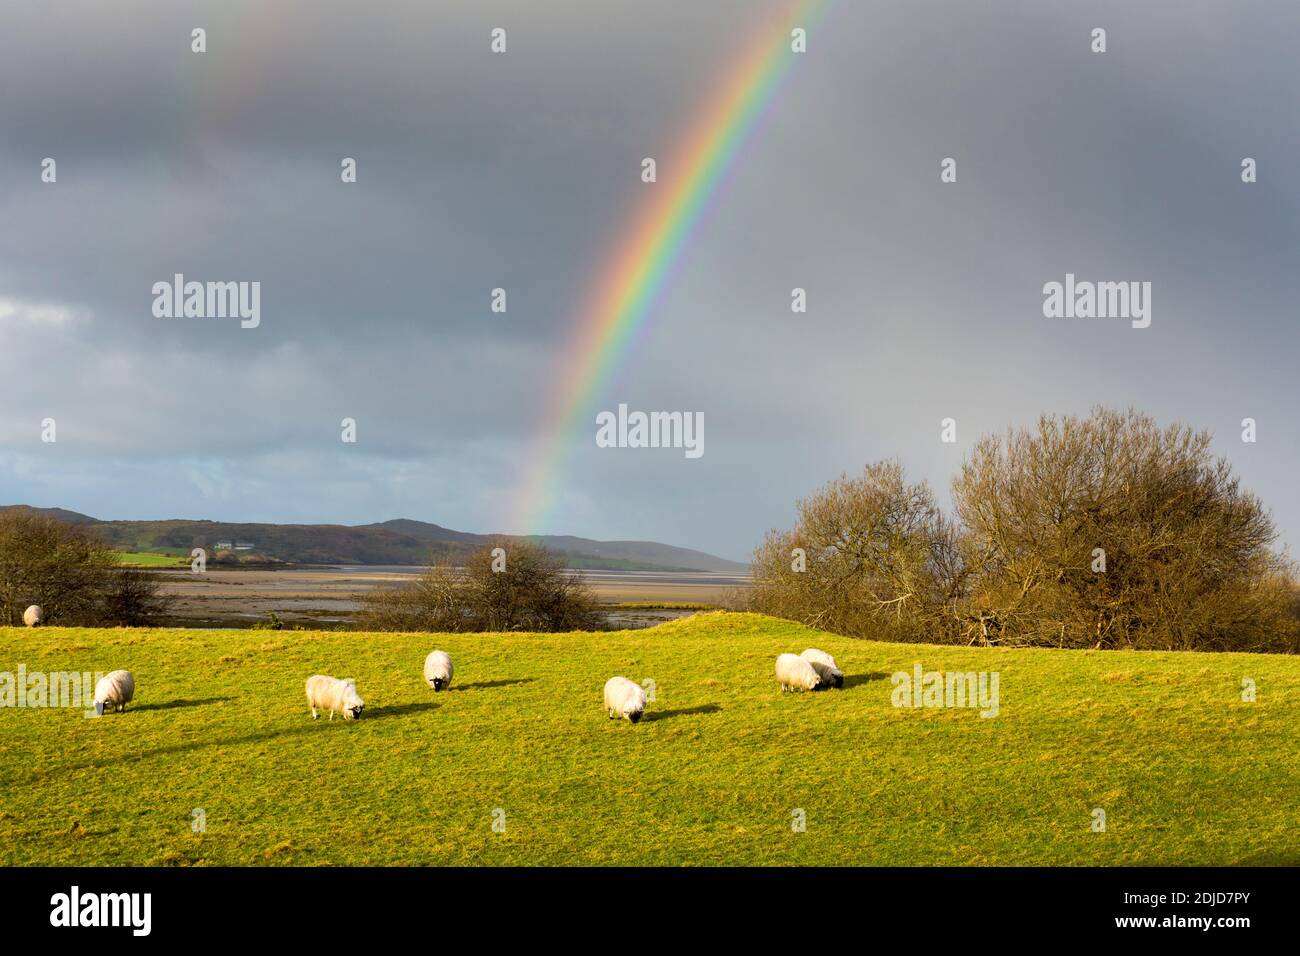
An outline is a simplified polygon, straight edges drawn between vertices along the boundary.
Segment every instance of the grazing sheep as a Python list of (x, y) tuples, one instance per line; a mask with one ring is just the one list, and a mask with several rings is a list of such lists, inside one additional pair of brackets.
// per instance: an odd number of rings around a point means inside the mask
[(628, 679), (619, 675), (608, 680), (604, 687), (604, 705), (610, 719), (623, 717), (636, 724), (644, 714), (646, 703), (646, 694), (642, 687)]
[(775, 670), (776, 676), (783, 690), (814, 690), (821, 684), (821, 679), (811, 663), (800, 656), (790, 653), (783, 653), (776, 659)]
[(838, 667), (832, 656), (818, 649), (808, 648), (802, 652), (801, 657), (810, 663), (817, 672), (823, 686), (833, 686), (837, 688), (843, 688), (844, 674)]
[(444, 651), (436, 650), (429, 654), (424, 663), (424, 677), (427, 683), (437, 692), (448, 688), (452, 680), (454, 670), (451, 656)]
[(23, 615), (23, 623), (28, 627), (33, 627), (40, 626), (44, 620), (44, 615), (43, 608), (38, 605), (31, 605), (25, 611)]
[(134, 677), (128, 670), (115, 670), (100, 679), (96, 686), (94, 696), (94, 708), (97, 715), (102, 716), (106, 708), (123, 713), (127, 704), (132, 700), (134, 693)]
[(321, 675), (314, 675), (306, 681), (306, 692), (313, 719), (318, 719), (317, 709), (329, 709), (331, 722), (336, 711), (343, 714), (344, 719), (360, 718), (365, 703), (357, 693), (354, 679), (343, 680)]

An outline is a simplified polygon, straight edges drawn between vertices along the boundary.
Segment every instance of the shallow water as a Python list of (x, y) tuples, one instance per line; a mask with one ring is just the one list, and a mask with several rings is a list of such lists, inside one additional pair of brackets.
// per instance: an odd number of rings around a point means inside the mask
[[(198, 575), (184, 568), (159, 570), (164, 593), (175, 598), (173, 615), (167, 623), (179, 626), (242, 627), (263, 620), (273, 613), (287, 623), (335, 627), (346, 623), (357, 609), (359, 596), (378, 587), (396, 587), (418, 575), (424, 569), (417, 566), (345, 566), (278, 569), (236, 569), (212, 568)], [(718, 603), (734, 588), (749, 586), (748, 577), (697, 572), (583, 571), (579, 572), (590, 585), (601, 603)], [(681, 609), (610, 608), (609, 623), (616, 627), (643, 627), (692, 613)]]

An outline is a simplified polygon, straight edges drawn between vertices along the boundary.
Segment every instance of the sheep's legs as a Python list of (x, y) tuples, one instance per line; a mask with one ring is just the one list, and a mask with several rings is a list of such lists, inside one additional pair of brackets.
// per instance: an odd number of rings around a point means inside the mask
[(318, 715), (316, 707), (311, 707), (311, 712), (313, 720), (318, 719)]

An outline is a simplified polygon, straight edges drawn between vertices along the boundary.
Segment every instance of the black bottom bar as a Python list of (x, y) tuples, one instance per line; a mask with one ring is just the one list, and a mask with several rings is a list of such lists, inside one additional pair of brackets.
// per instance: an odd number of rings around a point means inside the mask
[[(493, 942), (517, 938), (535, 945), (545, 939), (599, 946), (602, 932), (627, 940), (748, 938), (813, 947), (835, 939), (934, 941), (944, 945), (1020, 939), (1042, 941), (1105, 937), (1187, 941), (1194, 938), (1229, 944), (1245, 935), (1281, 933), (1294, 923), (1295, 869), (550, 869), (197, 869), (12, 869), (0, 871), (0, 912), (7, 942), (35, 935), (76, 938), (77, 944), (168, 942), (303, 942), (315, 936), (317, 945), (355, 939), (369, 944), (426, 936), (431, 942), (469, 931)], [(72, 926), (73, 922), (117, 922), (117, 926)]]

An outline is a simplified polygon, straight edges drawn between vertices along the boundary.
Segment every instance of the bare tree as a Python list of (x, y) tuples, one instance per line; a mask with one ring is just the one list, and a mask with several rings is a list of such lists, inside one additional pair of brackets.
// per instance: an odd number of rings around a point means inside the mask
[(1300, 651), (1300, 617), (1294, 564), (1273, 547), (1277, 534), (1259, 499), (1243, 490), (1227, 462), (1210, 454), (1210, 436), (1180, 424), (1161, 429), (1149, 416), (1096, 408), (1087, 418), (1043, 416), (1036, 428), (980, 439), (952, 486), (958, 524), (945, 520), (925, 483), (908, 484), (898, 463), (872, 464), (860, 478), (841, 477), (798, 505), (799, 517), (793, 530), (771, 532), (755, 553), (752, 608), (845, 634), (901, 640), (1066, 647)]
[(118, 564), (115, 554), (80, 528), (34, 512), (14, 509), (0, 513), (0, 619), (9, 626), (20, 625), (22, 612), (31, 604), (41, 604), (48, 624), (97, 624), (101, 618), (102, 587), (106, 574)]
[(907, 484), (900, 464), (891, 461), (868, 465), (860, 478), (840, 477), (798, 504), (798, 519), (793, 530), (769, 532), (753, 558), (754, 609), (846, 634), (901, 640), (937, 640), (952, 624), (952, 615), (946, 610), (958, 595), (962, 570), (954, 534), (925, 483)]
[(106, 573), (101, 601), (101, 617), (105, 623), (132, 627), (156, 625), (169, 609), (170, 601), (162, 594), (157, 576), (147, 571), (122, 567), (117, 567)]
[(12, 509), (0, 513), (0, 623), (17, 626), (26, 607), (37, 603), (44, 609), (48, 625), (139, 625), (151, 622), (166, 606), (151, 575), (120, 567), (119, 556), (84, 529), (32, 511)]
[(468, 557), (463, 568), (446, 561), (431, 566), (413, 583), (365, 594), (355, 623), (362, 630), (443, 631), (562, 631), (597, 628), (602, 621), (593, 596), (578, 572), (565, 569), (560, 558), (537, 544), (524, 540), (502, 539), (480, 547)]
[(965, 533), (963, 544), (970, 573), (968, 599), (960, 616), (970, 639), (991, 642), (1097, 648), (1130, 647), (1229, 650), (1295, 649), (1296, 621), (1288, 606), (1294, 599), (1291, 562), (1271, 548), (1277, 536), (1271, 519), (1257, 498), (1241, 489), (1227, 462), (1210, 454), (1210, 435), (1179, 424), (1162, 429), (1147, 415), (1097, 408), (1087, 418), (1043, 416), (1035, 429), (982, 438), (953, 484), (953, 499)]

